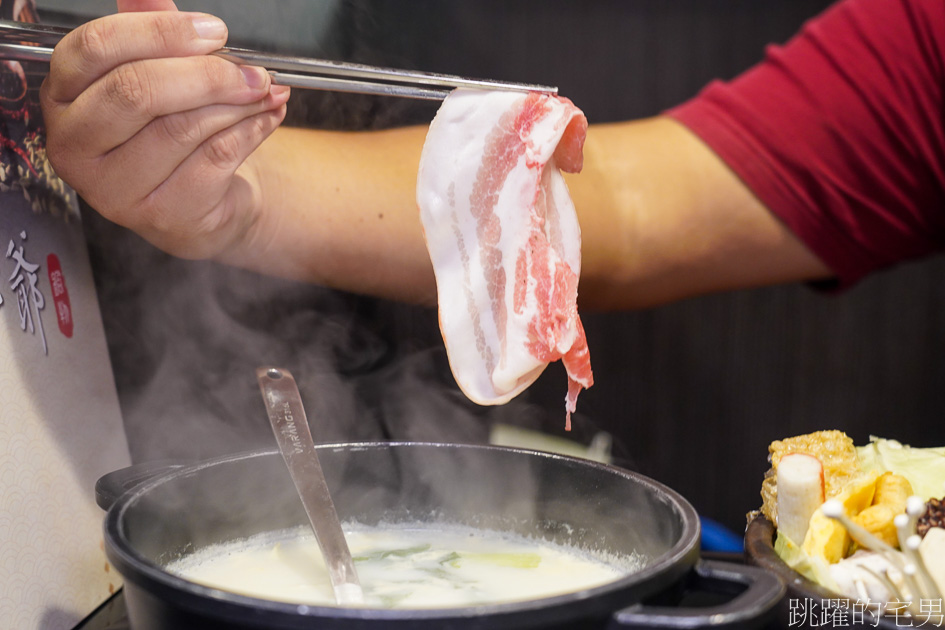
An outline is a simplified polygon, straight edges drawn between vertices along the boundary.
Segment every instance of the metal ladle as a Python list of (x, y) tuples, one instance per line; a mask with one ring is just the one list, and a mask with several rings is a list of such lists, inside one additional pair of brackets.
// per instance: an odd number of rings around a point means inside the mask
[(258, 367), (256, 373), (273, 430), (280, 450), (314, 531), (320, 549), (326, 563), (336, 600), (339, 605), (355, 605), (363, 602), (363, 593), (345, 537), (320, 464), (295, 379), (287, 370), (274, 367)]

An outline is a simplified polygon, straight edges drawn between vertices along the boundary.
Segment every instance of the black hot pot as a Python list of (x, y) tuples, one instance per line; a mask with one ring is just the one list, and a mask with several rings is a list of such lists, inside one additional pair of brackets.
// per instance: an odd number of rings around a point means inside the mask
[[(171, 562), (208, 545), (300, 526), (308, 522), (278, 451), (251, 452), (191, 465), (134, 466), (103, 477), (97, 485), (98, 502), (106, 511), (104, 530), (107, 557), (123, 577), (128, 616), (133, 630), (302, 629), (509, 629), (513, 628), (754, 627), (764, 624), (784, 594), (784, 586), (774, 575), (752, 566), (699, 560), (700, 524), (694, 508), (673, 490), (633, 472), (580, 459), (509, 448), (447, 444), (397, 443), (361, 443), (319, 446), (319, 457), (341, 519), (371, 525), (380, 522), (445, 522), (529, 535), (556, 542), (624, 554), (638, 553), (647, 559), (641, 570), (599, 587), (549, 598), (484, 606), (430, 610), (387, 610), (304, 606), (270, 601), (223, 592), (183, 580), (162, 568)], [(683, 608), (671, 604), (676, 594), (693, 582), (719, 586), (718, 590), (742, 594), (707, 607)]]

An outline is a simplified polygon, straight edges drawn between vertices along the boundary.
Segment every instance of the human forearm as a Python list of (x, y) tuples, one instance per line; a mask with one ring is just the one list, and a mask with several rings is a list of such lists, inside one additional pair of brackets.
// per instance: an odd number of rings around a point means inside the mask
[(415, 201), (416, 171), (427, 128), (413, 127), (375, 132), (330, 132), (293, 128), (279, 128), (252, 156), (248, 165), (254, 169), (263, 192), (262, 207), (258, 220), (243, 242), (219, 256), (219, 260), (263, 272), (360, 293), (406, 301), (434, 304), (436, 299), (432, 267), (427, 254)]
[[(829, 271), (773, 216), (704, 144), (674, 121), (660, 118), (636, 122), (591, 126), (585, 148), (585, 170), (568, 180), (583, 232), (583, 265), (580, 288), (582, 306), (598, 309), (639, 308), (708, 292), (829, 276)], [(435, 288), (415, 202), (416, 169), (426, 130), (425, 126), (380, 132), (337, 133), (281, 128), (253, 155), (266, 195), (267, 215), (244, 246), (222, 259), (261, 271), (368, 294), (423, 303), (435, 302)]]
[(665, 117), (634, 122), (591, 126), (585, 148), (585, 169), (568, 181), (581, 223), (583, 238), (583, 263), (580, 288), (581, 304), (596, 309), (639, 308), (718, 291), (829, 277), (832, 273), (777, 218), (766, 209), (711, 150), (681, 125)]

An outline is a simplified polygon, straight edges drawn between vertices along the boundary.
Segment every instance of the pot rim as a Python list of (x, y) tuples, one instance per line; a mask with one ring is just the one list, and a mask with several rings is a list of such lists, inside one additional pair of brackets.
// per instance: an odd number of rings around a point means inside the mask
[[(257, 457), (281, 456), (277, 449), (262, 449), (229, 454), (182, 466), (173, 467), (127, 490), (107, 510), (104, 521), (105, 550), (109, 559), (126, 581), (130, 581), (159, 596), (173, 594), (180, 604), (197, 611), (205, 609), (208, 598), (225, 609), (236, 619), (245, 621), (247, 609), (286, 618), (330, 617), (357, 620), (430, 620), (481, 616), (526, 615), (539, 609), (559, 608), (565, 621), (576, 600), (607, 600), (606, 610), (611, 612), (661, 590), (676, 582), (691, 570), (698, 560), (701, 525), (696, 510), (682, 495), (661, 483), (636, 472), (616, 466), (556, 453), (507, 446), (434, 442), (392, 441), (388, 442), (346, 442), (319, 444), (316, 449), (328, 451), (348, 450), (357, 451), (397, 448), (438, 448), (522, 453), (527, 456), (559, 460), (624, 477), (669, 502), (678, 514), (682, 528), (678, 539), (671, 548), (639, 570), (599, 586), (542, 598), (465, 607), (417, 609), (386, 609), (304, 605), (252, 597), (204, 586), (177, 576), (141, 555), (127, 539), (123, 526), (125, 513), (152, 489), (180, 477), (194, 475), (207, 468)], [(631, 586), (639, 595), (621, 602), (611, 601), (618, 598)]]
[(763, 514), (757, 513), (750, 519), (746, 528), (745, 543), (746, 557), (750, 563), (777, 575), (785, 584), (790, 594), (797, 598), (804, 598), (808, 603), (813, 602), (828, 608), (841, 608), (852, 617), (847, 625), (854, 628), (878, 628), (882, 630), (895, 630), (901, 627), (888, 617), (883, 617), (857, 621), (852, 615), (851, 597), (834, 591), (806, 577), (791, 567), (779, 557), (774, 547), (778, 528)]

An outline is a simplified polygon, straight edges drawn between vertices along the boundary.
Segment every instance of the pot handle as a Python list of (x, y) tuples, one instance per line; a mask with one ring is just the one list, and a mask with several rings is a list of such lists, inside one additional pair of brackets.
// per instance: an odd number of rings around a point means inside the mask
[(106, 474), (98, 479), (95, 485), (95, 495), (97, 506), (107, 511), (123, 494), (147, 481), (177, 469), (184, 467), (182, 463), (163, 460), (136, 464)]
[(620, 628), (656, 628), (679, 629), (702, 627), (733, 629), (762, 627), (775, 606), (785, 595), (786, 587), (777, 576), (757, 567), (731, 562), (703, 560), (696, 564), (688, 590), (716, 592), (731, 592), (735, 589), (745, 589), (729, 601), (719, 605), (700, 607), (667, 607), (636, 604), (613, 614), (608, 630)]

